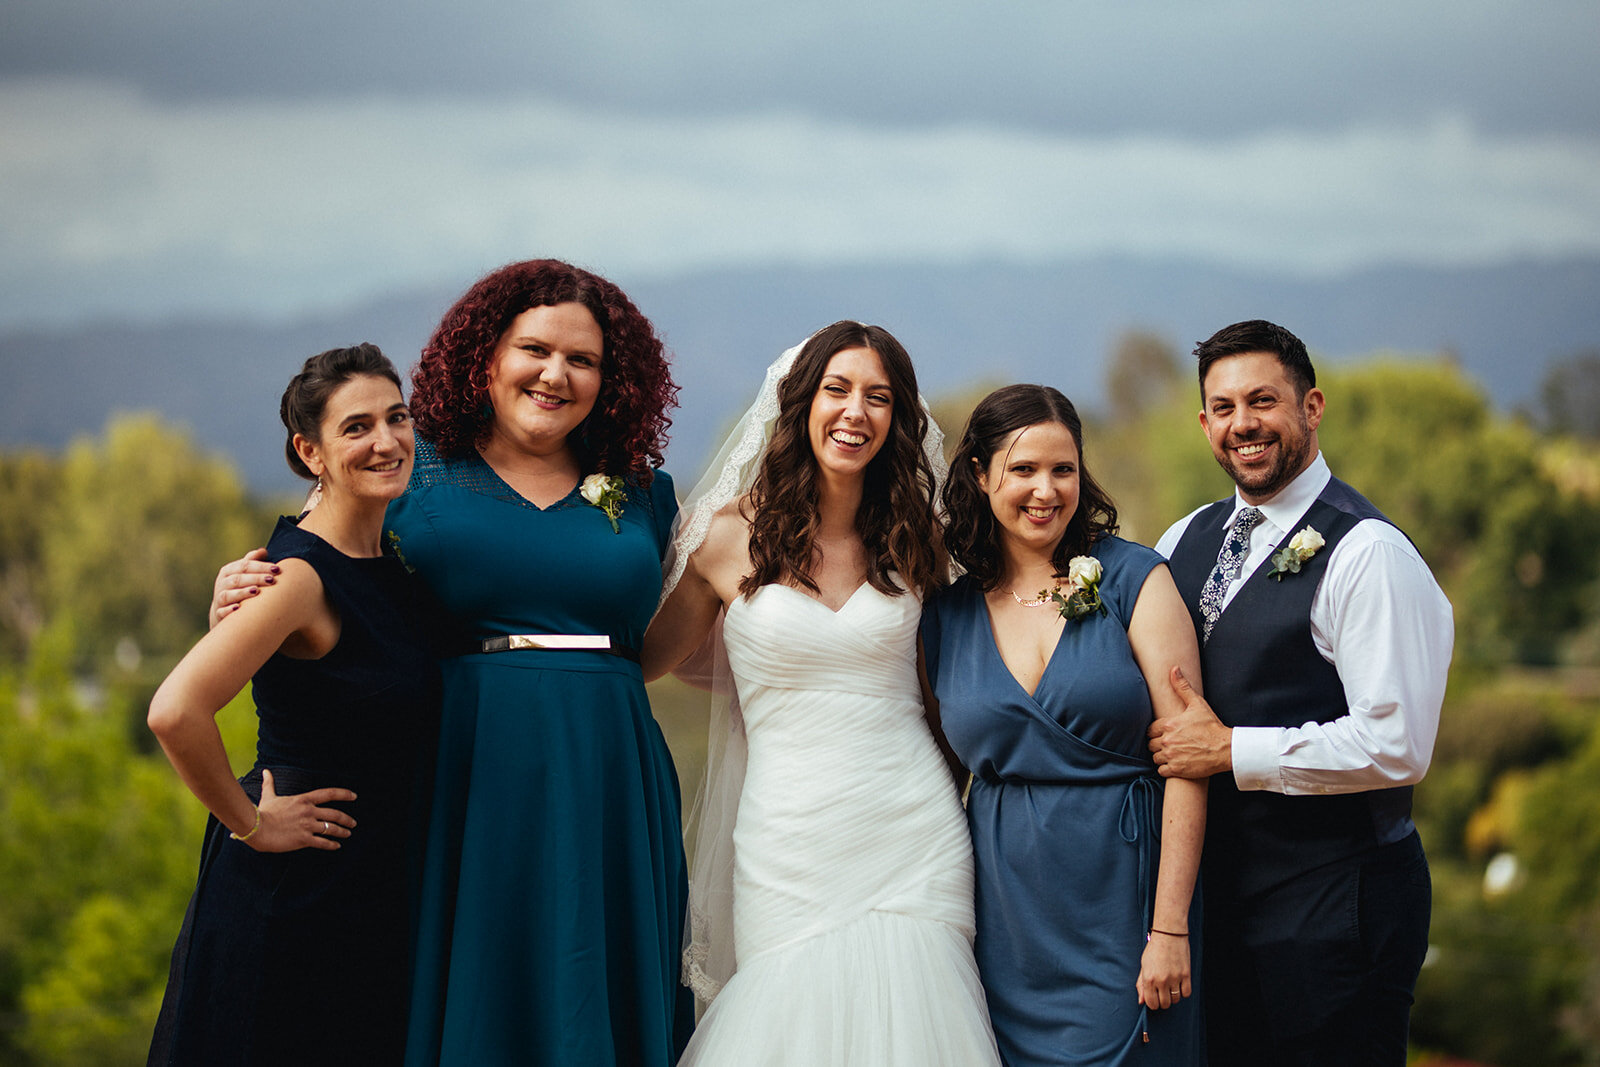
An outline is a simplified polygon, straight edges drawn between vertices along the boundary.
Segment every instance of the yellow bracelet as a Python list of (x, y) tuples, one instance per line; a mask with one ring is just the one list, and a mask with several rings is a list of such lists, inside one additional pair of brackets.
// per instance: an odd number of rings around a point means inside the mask
[(240, 835), (230, 831), (230, 837), (235, 840), (242, 842), (248, 842), (260, 829), (262, 820), (260, 808), (256, 805), (255, 810), (255, 824), (251, 830), (244, 835)]

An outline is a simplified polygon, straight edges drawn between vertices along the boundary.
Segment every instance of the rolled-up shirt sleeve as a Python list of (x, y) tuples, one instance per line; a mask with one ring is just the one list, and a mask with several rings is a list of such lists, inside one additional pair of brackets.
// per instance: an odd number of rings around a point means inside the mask
[(1349, 704), (1348, 713), (1328, 723), (1309, 722), (1297, 727), (1237, 727), (1231, 736), (1234, 778), (1240, 790), (1265, 790), (1290, 794), (1347, 793), (1412, 784), (1421, 779), (1431, 760), (1453, 647), (1454, 630), (1452, 608), (1425, 563), (1405, 536), (1387, 523), (1371, 519), (1358, 524), (1336, 547), (1312, 606), (1311, 625), (1318, 651), (1337, 668)]

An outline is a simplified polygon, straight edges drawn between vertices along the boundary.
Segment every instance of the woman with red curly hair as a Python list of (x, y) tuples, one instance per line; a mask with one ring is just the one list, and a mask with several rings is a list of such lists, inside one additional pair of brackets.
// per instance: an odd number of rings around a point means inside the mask
[(661, 560), (677, 508), (670, 477), (657, 469), (676, 392), (662, 346), (647, 318), (609, 281), (557, 260), (509, 264), (481, 279), (446, 312), (412, 375), (417, 458), (408, 491), (389, 508), (385, 536), (470, 632), (468, 651), (443, 663), (444, 699), (436, 776), (428, 815), (406, 1063), (416, 1066), (521, 1063), (672, 1064), (692, 1030), (692, 999), (677, 978), (687, 891), (676, 770), (648, 704), (637, 652), (661, 587)]

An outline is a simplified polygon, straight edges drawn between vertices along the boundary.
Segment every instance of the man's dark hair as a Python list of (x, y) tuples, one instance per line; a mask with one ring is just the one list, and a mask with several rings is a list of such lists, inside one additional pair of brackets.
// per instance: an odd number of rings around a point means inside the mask
[(1249, 320), (1224, 327), (1193, 350), (1198, 362), (1198, 376), (1203, 402), (1206, 376), (1211, 366), (1219, 359), (1247, 353), (1262, 352), (1275, 356), (1295, 387), (1297, 399), (1303, 399), (1307, 391), (1316, 387), (1315, 372), (1303, 342), (1285, 328), (1264, 320)]

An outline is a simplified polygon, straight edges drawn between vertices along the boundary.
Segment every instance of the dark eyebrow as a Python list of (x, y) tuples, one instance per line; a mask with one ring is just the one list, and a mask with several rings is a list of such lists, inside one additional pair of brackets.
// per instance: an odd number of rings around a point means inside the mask
[[(829, 372), (824, 375), (823, 381), (827, 382), (830, 378), (846, 384), (855, 384), (851, 378), (838, 372)], [(893, 391), (888, 381), (868, 384), (863, 387), (870, 391)]]
[[(557, 347), (549, 342), (535, 335), (523, 335), (511, 339), (510, 344), (514, 347), (519, 347), (528, 344), (533, 344), (550, 351), (555, 351)], [(568, 352), (569, 355), (582, 355), (598, 360), (603, 358), (603, 354), (585, 349), (573, 349)]]
[[(340, 430), (347, 428), (352, 422), (370, 421), (375, 417), (371, 414), (366, 412), (357, 412), (347, 416), (337, 425)], [(407, 405), (403, 400), (387, 407), (384, 412), (385, 416), (399, 410), (407, 409)]]
[[(1276, 398), (1281, 395), (1271, 384), (1257, 386), (1249, 390), (1242, 395), (1242, 400), (1248, 401), (1264, 395), (1269, 395)], [(1206, 397), (1205, 403), (1208, 407), (1218, 402), (1230, 403), (1235, 401), (1231, 396), (1223, 394), (1211, 394)]]

